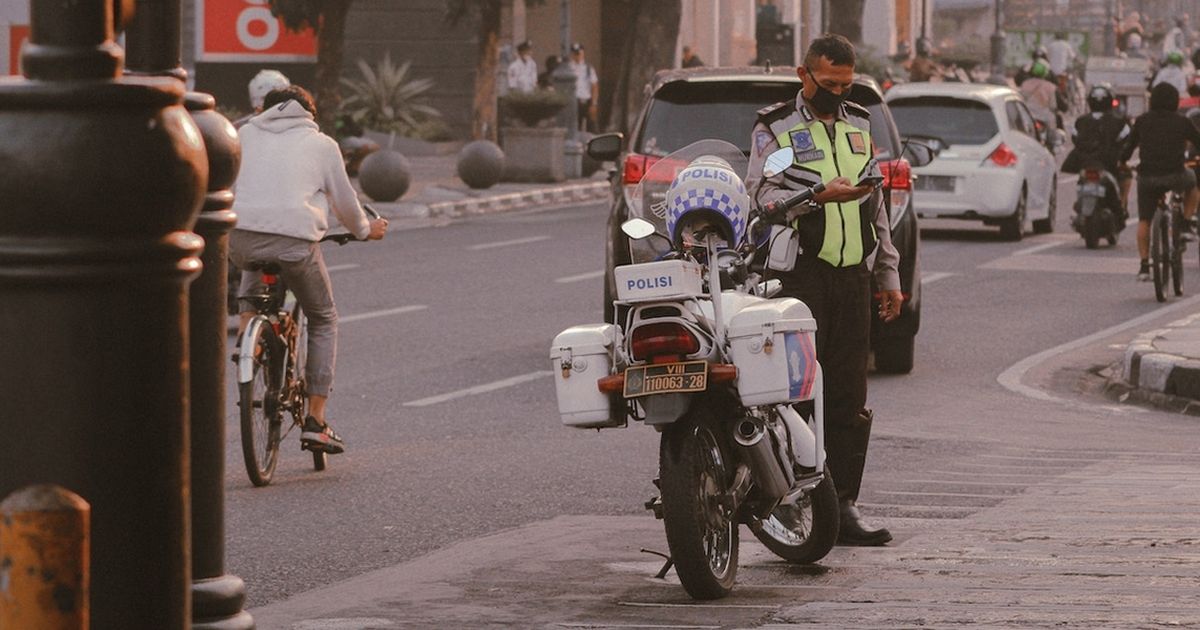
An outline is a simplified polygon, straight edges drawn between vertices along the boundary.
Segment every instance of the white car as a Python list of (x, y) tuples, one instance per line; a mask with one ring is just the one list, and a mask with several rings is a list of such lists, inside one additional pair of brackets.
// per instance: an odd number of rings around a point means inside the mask
[(902, 137), (929, 140), (944, 147), (930, 164), (915, 168), (914, 204), (919, 216), (980, 220), (986, 225), (999, 226), (1003, 238), (1020, 241), (1030, 221), (1034, 233), (1052, 232), (1056, 209), (1057, 163), (1052, 153), (1039, 139), (1052, 130), (1040, 130), (1019, 93), (1008, 87), (987, 84), (918, 82), (894, 85), (886, 94), (886, 100)]

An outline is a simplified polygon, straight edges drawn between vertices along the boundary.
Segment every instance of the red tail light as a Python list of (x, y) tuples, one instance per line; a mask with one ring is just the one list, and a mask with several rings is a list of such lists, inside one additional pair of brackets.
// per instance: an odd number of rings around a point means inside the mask
[(995, 165), (1002, 167), (1010, 167), (1016, 165), (1018, 158), (1015, 152), (1005, 144), (1001, 143), (996, 148), (988, 157)]
[(263, 273), (261, 277), (263, 284), (268, 285), (272, 285), (276, 284), (277, 280), (277, 276), (275, 274), (271, 274)]
[(624, 163), (623, 178), (623, 183), (627, 185), (635, 185), (640, 183), (646, 172), (659, 158), (630, 153), (626, 158)]
[(1084, 172), (1084, 180), (1091, 182), (1098, 182), (1102, 179), (1101, 171), (1093, 169), (1086, 169)]
[(699, 340), (686, 328), (680, 324), (672, 322), (641, 325), (633, 331), (631, 342), (633, 360), (643, 360), (656, 355), (670, 354), (675, 355), (689, 355), (700, 350)]
[(912, 184), (912, 172), (910, 163), (905, 159), (901, 158), (896, 160), (886, 161), (880, 164), (882, 174), (884, 177), (886, 187), (893, 190), (911, 190)]

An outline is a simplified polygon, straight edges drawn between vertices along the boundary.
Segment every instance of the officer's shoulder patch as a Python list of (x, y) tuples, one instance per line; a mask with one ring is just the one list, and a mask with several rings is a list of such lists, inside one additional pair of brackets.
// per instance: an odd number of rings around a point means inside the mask
[(848, 114), (858, 116), (869, 120), (870, 116), (869, 110), (865, 107), (857, 103), (848, 100), (844, 102)]
[(788, 101), (784, 102), (779, 102), (757, 110), (758, 119), (763, 122), (768, 124), (776, 120), (786, 117), (789, 113), (795, 109), (794, 105), (794, 101)]

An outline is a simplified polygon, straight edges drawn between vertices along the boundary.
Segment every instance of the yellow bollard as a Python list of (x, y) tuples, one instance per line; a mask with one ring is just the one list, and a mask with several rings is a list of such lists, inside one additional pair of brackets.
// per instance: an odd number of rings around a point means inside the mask
[(83, 498), (55, 485), (34, 485), (15, 491), (0, 503), (0, 629), (83, 630), (88, 629), (90, 506)]

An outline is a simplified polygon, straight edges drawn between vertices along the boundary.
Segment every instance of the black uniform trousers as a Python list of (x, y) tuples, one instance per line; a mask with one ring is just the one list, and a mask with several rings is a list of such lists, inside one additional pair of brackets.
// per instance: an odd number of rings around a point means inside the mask
[(815, 257), (799, 257), (792, 271), (771, 273), (782, 281), (782, 295), (799, 299), (809, 307), (817, 324), (816, 351), (823, 372), (825, 413), (825, 443), (828, 467), (841, 500), (856, 500), (860, 490), (871, 426), (870, 413), (865, 411), (871, 313), (870, 272), (865, 264), (848, 267), (835, 267)]

